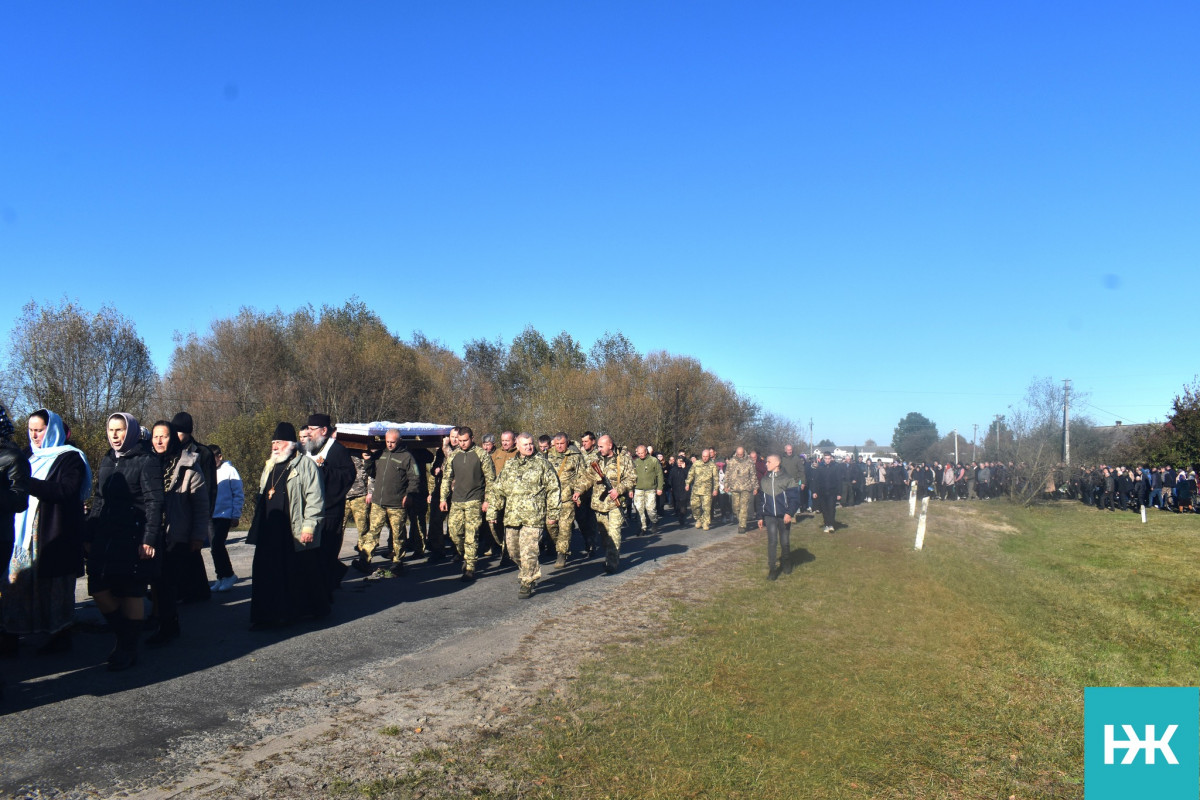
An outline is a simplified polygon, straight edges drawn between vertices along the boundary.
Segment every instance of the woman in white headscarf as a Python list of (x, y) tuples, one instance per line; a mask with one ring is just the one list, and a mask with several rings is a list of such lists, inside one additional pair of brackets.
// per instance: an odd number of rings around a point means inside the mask
[(31, 451), (30, 459), (31, 473), (29, 507), (14, 518), (14, 551), (6, 567), (8, 585), (3, 598), (3, 626), (7, 637), (48, 632), (52, 637), (37, 651), (41, 653), (59, 652), (70, 648), (70, 631), (74, 616), (76, 578), (82, 573), (84, 503), (90, 495), (92, 477), (84, 453), (67, 443), (67, 432), (61, 417), (47, 408), (30, 414), (27, 424)]

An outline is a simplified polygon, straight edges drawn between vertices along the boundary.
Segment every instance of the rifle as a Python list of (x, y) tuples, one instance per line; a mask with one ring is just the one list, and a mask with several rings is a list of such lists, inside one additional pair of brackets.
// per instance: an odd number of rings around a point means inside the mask
[[(602, 482), (606, 492), (611, 493), (615, 491), (615, 488), (605, 474), (600, 466), (598, 461), (592, 461), (590, 465), (593, 471), (598, 475)], [(617, 498), (616, 502), (619, 508), (623, 508), (624, 497), (621, 493), (617, 492)]]

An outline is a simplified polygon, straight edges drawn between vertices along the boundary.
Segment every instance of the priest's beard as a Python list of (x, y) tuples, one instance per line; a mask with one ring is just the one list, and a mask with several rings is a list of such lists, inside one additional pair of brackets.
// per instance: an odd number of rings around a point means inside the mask
[(294, 454), (296, 447), (296, 443), (289, 443), (287, 449), (278, 453), (274, 452), (273, 451), (268, 461), (273, 464), (278, 464), (286, 462)]

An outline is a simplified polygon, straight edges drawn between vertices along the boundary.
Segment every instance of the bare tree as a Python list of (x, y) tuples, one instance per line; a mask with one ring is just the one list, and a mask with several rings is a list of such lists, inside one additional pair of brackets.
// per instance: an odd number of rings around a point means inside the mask
[(58, 306), (43, 307), (34, 302), (27, 303), (10, 334), (8, 384), (14, 393), (14, 406), (26, 414), (43, 406), (58, 412), (72, 429), (74, 441), (84, 446), (90, 457), (98, 457), (104, 448), (103, 427), (108, 414), (122, 409), (143, 416), (159, 379), (146, 349), (132, 322), (108, 305), (93, 314), (64, 298)]

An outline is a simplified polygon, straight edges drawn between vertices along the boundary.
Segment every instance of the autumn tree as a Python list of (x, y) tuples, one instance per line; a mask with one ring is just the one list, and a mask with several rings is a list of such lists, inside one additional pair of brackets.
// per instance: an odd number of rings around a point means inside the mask
[(11, 330), (7, 382), (15, 393), (14, 406), (26, 414), (43, 407), (57, 411), (72, 430), (72, 440), (86, 452), (90, 460), (98, 460), (106, 448), (104, 429), (106, 418), (115, 411), (127, 411), (141, 417), (147, 416), (148, 404), (159, 380), (145, 344), (137, 333), (133, 322), (109, 305), (92, 314), (73, 302), (64, 299), (58, 306), (44, 306), (29, 302)]

